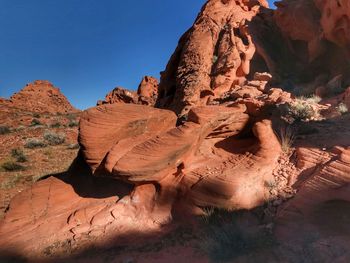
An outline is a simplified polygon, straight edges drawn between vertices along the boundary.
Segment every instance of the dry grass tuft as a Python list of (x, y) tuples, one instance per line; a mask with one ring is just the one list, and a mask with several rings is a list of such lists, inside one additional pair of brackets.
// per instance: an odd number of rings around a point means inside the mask
[(293, 145), (296, 138), (296, 134), (294, 130), (291, 126), (287, 125), (289, 126), (280, 127), (279, 131), (275, 131), (275, 133), (278, 138), (280, 142), (282, 151), (287, 154), (290, 153), (291, 150)]

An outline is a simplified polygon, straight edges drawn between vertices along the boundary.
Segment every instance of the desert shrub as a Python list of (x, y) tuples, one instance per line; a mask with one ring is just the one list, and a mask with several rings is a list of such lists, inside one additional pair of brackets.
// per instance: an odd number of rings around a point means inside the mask
[(302, 121), (309, 120), (317, 116), (318, 114), (318, 112), (308, 103), (302, 100), (296, 100), (296, 101), (290, 104), (288, 108), (288, 113), (294, 120), (298, 121)]
[(53, 132), (47, 131), (44, 135), (44, 139), (51, 145), (59, 145), (64, 143), (65, 141), (65, 135), (63, 134), (58, 134)]
[(33, 116), (35, 118), (40, 118), (40, 114), (38, 113), (34, 113)]
[(67, 113), (66, 118), (71, 121), (73, 120), (76, 120), (77, 116), (76, 114), (72, 113), (68, 114)]
[(31, 121), (31, 122), (30, 126), (34, 127), (32, 126), (38, 126), (43, 124), (40, 122), (41, 121), (35, 118)]
[(15, 129), (17, 132), (22, 131), (25, 129), (25, 126), (21, 125), (19, 126)]
[(52, 128), (60, 128), (61, 127), (61, 123), (60, 122), (57, 122), (53, 123), (49, 126)]
[(343, 115), (344, 114), (348, 112), (348, 108), (346, 104), (342, 103), (340, 103), (337, 108), (338, 112)]
[(305, 97), (301, 97), (300, 100), (303, 100), (309, 103), (314, 104), (318, 104), (322, 100), (319, 96), (315, 95), (310, 95), (312, 96)]
[(75, 144), (69, 144), (67, 147), (67, 149), (73, 150), (81, 148), (79, 147), (81, 146), (77, 143)]
[(16, 159), (17, 162), (22, 162), (22, 163), (27, 161), (28, 160), (27, 157), (22, 149), (16, 148), (11, 150), (11, 156)]
[(262, 227), (260, 225), (256, 224), (247, 225), (245, 218), (250, 212), (241, 211), (233, 212), (222, 210), (217, 210), (209, 216), (205, 222), (204, 238), (201, 243), (201, 247), (204, 252), (207, 253), (212, 262), (234, 262), (234, 259), (244, 255), (251, 255), (260, 251), (270, 249), (278, 244), (270, 230)]
[(0, 135), (2, 135), (7, 134), (11, 132), (10, 128), (7, 126), (0, 126)]
[(275, 180), (275, 179), (267, 181), (264, 182), (264, 186), (271, 192), (272, 191), (278, 187), (278, 184)]
[(32, 138), (31, 139), (27, 139), (27, 140), (24, 146), (26, 148), (32, 149), (39, 148), (43, 148), (47, 146), (44, 141), (40, 140), (41, 139)]
[(79, 122), (75, 120), (72, 120), (68, 123), (68, 127), (72, 127), (70, 128), (75, 127), (79, 126)]
[(278, 138), (280, 142), (282, 151), (285, 153), (289, 153), (295, 140), (295, 132), (292, 127), (288, 125), (289, 126), (286, 126), (280, 127), (278, 131), (275, 131), (275, 133)]
[(21, 177), (20, 175), (15, 175), (13, 176), (12, 176), (3, 182), (2, 181), (1, 186), (0, 188), (3, 189), (9, 189), (14, 188), (19, 181), (20, 181)]
[(4, 169), (6, 171), (11, 171), (9, 172), (16, 171), (20, 171), (25, 169), (25, 167), (15, 162), (11, 161), (6, 161), (8, 162), (4, 162), (1, 166), (3, 170)]

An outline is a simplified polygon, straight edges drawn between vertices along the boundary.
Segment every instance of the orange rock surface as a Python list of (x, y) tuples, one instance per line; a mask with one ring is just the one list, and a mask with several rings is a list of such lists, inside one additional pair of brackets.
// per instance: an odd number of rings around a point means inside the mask
[[(277, 10), (269, 9), (265, 0), (209, 0), (204, 6), (194, 24), (182, 37), (165, 70), (161, 74), (160, 85), (153, 77), (145, 77), (136, 92), (117, 87), (96, 107), (87, 110), (81, 115), (79, 139), (81, 150), (67, 175), (60, 177), (51, 177), (34, 185), (14, 198), (0, 226), (0, 247), (16, 248), (26, 252), (33, 251), (40, 253), (40, 249), (56, 241), (87, 242), (93, 236), (98, 244), (104, 244), (125, 233), (161, 231), (164, 226), (176, 218), (201, 214), (208, 208), (217, 208), (231, 211), (261, 209), (263, 219), (271, 223), (262, 226), (272, 231), (281, 242), (297, 239), (308, 240), (306, 233), (315, 232), (319, 235), (317, 241), (334, 238), (337, 245), (348, 239), (341, 231), (346, 224), (340, 220), (341, 227), (332, 228), (327, 220), (319, 217), (339, 209), (349, 212), (350, 134), (349, 118), (344, 107), (350, 107), (349, 37), (349, 1), (285, 0), (276, 3)], [(296, 248), (303, 250), (302, 242), (287, 244), (287, 252)], [(322, 254), (325, 263), (333, 257)], [(51, 86), (40, 82), (35, 85)], [(299, 96), (320, 95), (308, 98)], [(14, 96), (13, 100), (19, 100), (20, 96)], [(324, 253), (317, 247), (315, 251)]]
[(121, 87), (117, 87), (110, 92), (106, 96), (104, 101), (98, 101), (97, 105), (107, 104), (122, 103), (140, 104), (154, 106), (158, 96), (158, 81), (156, 78), (149, 76), (145, 76), (142, 80), (138, 87), (137, 92), (131, 91)]
[(0, 100), (1, 104), (4, 104), (8, 106), (32, 112), (45, 113), (43, 112), (54, 113), (71, 113), (79, 111), (73, 107), (59, 89), (53, 86), (50, 82), (41, 80), (37, 80), (32, 83), (28, 84), (20, 91), (12, 96), (9, 100), (3, 99)]

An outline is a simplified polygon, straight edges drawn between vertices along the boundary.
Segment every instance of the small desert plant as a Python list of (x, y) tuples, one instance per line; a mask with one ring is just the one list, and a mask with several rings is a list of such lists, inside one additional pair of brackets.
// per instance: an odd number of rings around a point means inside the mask
[(19, 126), (15, 129), (17, 132), (25, 130), (25, 126), (21, 125)]
[(59, 145), (64, 143), (65, 141), (65, 135), (63, 134), (59, 134), (52, 132), (47, 131), (44, 135), (44, 139), (51, 145)]
[(0, 135), (2, 135), (7, 134), (11, 132), (10, 128), (7, 126), (0, 126)]
[(33, 116), (35, 118), (40, 118), (40, 114), (38, 113), (34, 113)]
[(278, 185), (276, 181), (274, 180), (268, 180), (270, 181), (266, 181), (265, 180), (264, 185), (269, 191), (271, 191), (277, 188)]
[(216, 210), (205, 222), (206, 226), (204, 234), (204, 238), (201, 243), (201, 247), (204, 252), (208, 254), (209, 258), (214, 262), (233, 262), (235, 258), (245, 255), (250, 255), (253, 253), (257, 253), (266, 249), (270, 249), (278, 244), (273, 235), (268, 229), (264, 228), (257, 224), (246, 225), (245, 216), (250, 212), (241, 211), (233, 212), (221, 210)]
[(277, 131), (275, 131), (275, 133), (278, 138), (280, 142), (282, 151), (285, 153), (289, 153), (295, 140), (295, 132), (291, 126), (283, 126)]
[(316, 110), (307, 102), (299, 99), (289, 105), (288, 113), (294, 120), (301, 121), (309, 120), (317, 116), (318, 114)]
[(43, 124), (40, 122), (41, 121), (35, 118), (31, 121), (31, 122), (30, 126), (33, 127), (34, 126), (38, 126)]
[(348, 108), (346, 104), (342, 103), (340, 103), (337, 108), (338, 112), (343, 115), (344, 113), (345, 115), (348, 111)]
[(319, 96), (315, 95), (312, 95), (308, 97), (301, 97), (300, 100), (303, 100), (309, 103), (313, 104), (317, 104), (322, 100)]
[(49, 126), (52, 128), (60, 128), (61, 127), (61, 123), (60, 122), (57, 122), (53, 123)]
[(14, 175), (3, 182), (2, 181), (1, 186), (0, 188), (3, 189), (9, 189), (14, 188), (19, 181), (20, 181), (21, 177), (20, 175)]
[(203, 212), (202, 217), (205, 222), (208, 223), (208, 222), (212, 215), (216, 212), (216, 208), (212, 206), (208, 206), (210, 207), (203, 207), (201, 208)]
[(27, 139), (27, 140), (24, 146), (26, 148), (32, 149), (39, 148), (43, 148), (47, 146), (43, 141), (39, 139), (31, 138), (32, 139)]
[(20, 171), (25, 169), (25, 167), (15, 162), (11, 161), (6, 161), (8, 162), (3, 163), (1, 166), (3, 170), (12, 172), (13, 171)]
[(23, 150), (18, 148), (16, 148), (11, 150), (11, 156), (16, 159), (17, 162), (22, 162), (22, 163), (27, 161), (28, 160), (26, 155), (25, 155)]
[(67, 147), (67, 149), (72, 150), (79, 149), (80, 147), (81, 146), (77, 143), (75, 144), (69, 144)]
[(72, 127), (70, 128), (75, 127), (79, 126), (79, 122), (75, 120), (72, 120), (68, 123), (68, 127)]
[(66, 117), (68, 120), (73, 121), (71, 120), (76, 120), (77, 115), (72, 113), (71, 114), (67, 114)]

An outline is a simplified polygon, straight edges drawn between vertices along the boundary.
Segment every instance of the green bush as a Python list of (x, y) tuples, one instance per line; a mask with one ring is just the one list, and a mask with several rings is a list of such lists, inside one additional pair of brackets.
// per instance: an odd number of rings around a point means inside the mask
[(21, 125), (19, 126), (15, 129), (16, 131), (17, 132), (25, 130), (25, 126)]
[(16, 148), (11, 150), (11, 156), (16, 159), (17, 162), (22, 162), (22, 163), (27, 161), (28, 160), (26, 155), (25, 155), (23, 150), (18, 148)]
[(15, 162), (9, 161), (7, 162), (6, 162), (1, 165), (2, 169), (4, 169), (6, 171), (18, 171), (25, 170), (25, 167)]
[(298, 99), (312, 104), (317, 104), (322, 101), (322, 98), (316, 95), (311, 95), (309, 96), (302, 96)]
[(32, 149), (39, 148), (43, 148), (47, 146), (43, 141), (38, 139), (32, 138), (27, 140), (24, 146), (26, 148)]
[(296, 121), (304, 120), (309, 120), (318, 115), (317, 114), (317, 113), (312, 106), (307, 103), (306, 103), (303, 101), (297, 100), (297, 101), (289, 105), (289, 113), (293, 119), (298, 120)]
[(34, 127), (32, 126), (38, 126), (43, 124), (40, 122), (41, 121), (35, 118), (31, 121), (31, 122), (30, 126)]
[(57, 122), (53, 123), (49, 126), (52, 128), (60, 128), (61, 127), (61, 123), (60, 122)]
[(75, 120), (72, 120), (68, 123), (68, 127), (72, 127), (70, 128), (75, 127), (79, 126), (79, 122)]
[(77, 114), (71, 113), (69, 114), (68, 115), (67, 113), (66, 118), (71, 121), (76, 120), (77, 116)]
[(2, 135), (7, 134), (11, 132), (10, 128), (7, 126), (0, 126), (0, 135)]
[(59, 134), (52, 132), (47, 131), (44, 135), (44, 139), (51, 145), (59, 145), (64, 143), (65, 141), (65, 135), (63, 134)]

